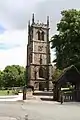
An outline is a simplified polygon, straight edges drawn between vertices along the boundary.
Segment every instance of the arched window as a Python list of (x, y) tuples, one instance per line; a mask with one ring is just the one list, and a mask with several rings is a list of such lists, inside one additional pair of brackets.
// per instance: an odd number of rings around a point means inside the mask
[(38, 40), (40, 40), (40, 35), (41, 37), (40, 32), (40, 31), (38, 31)]
[(44, 41), (44, 31), (40, 31), (36, 32), (38, 33), (38, 40), (40, 40)]
[(40, 55), (40, 64), (42, 64), (42, 55)]
[(34, 71), (34, 77), (36, 81), (37, 75), (37, 71)]
[(44, 42), (44, 32), (42, 30), (41, 37)]
[(44, 70), (41, 66), (39, 69), (39, 76), (40, 78), (44, 78)]

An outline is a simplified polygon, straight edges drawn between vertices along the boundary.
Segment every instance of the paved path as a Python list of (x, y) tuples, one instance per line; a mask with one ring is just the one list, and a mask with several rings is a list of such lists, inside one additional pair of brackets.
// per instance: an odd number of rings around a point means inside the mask
[(37, 97), (37, 98), (33, 100), (34, 99), (22, 101), (19, 100), (22, 100), (22, 94), (18, 95), (20, 96), (8, 96), (0, 97), (0, 120), (26, 120), (24, 119), (25, 115), (28, 115), (29, 120), (80, 120), (80, 103), (75, 103), (65, 102), (65, 103), (61, 105), (60, 103), (51, 101), (43, 101), (39, 99), (41, 98)]
[(10, 117), (0, 117), (0, 120), (18, 120), (16, 118)]
[(23, 96), (22, 97), (22, 93), (18, 95), (14, 95), (4, 96), (0, 96), (0, 101), (15, 101), (22, 100)]
[(34, 119), (32, 120), (80, 120), (80, 103), (64, 103), (63, 105), (59, 104), (61, 103), (53, 102), (48, 103), (50, 102), (44, 103), (46, 102), (40, 103), (33, 103), (32, 101), (32, 105), (28, 100), (27, 104), (28, 103), (25, 107), (24, 105), (23, 107), (27, 112), (29, 116), (32, 116), (30, 117)]
[[(6, 117), (4, 118), (8, 117), (6, 118), (10, 117), (10, 119), (8, 120), (15, 120), (15, 119), (20, 120), (26, 120), (24, 119), (25, 115), (28, 115), (29, 120), (80, 120), (80, 103), (64, 103), (62, 106), (60, 103), (54, 102), (47, 103), (38, 101), (26, 101), (28, 102), (24, 101), (26, 102), (0, 102), (0, 117)], [(14, 119), (11, 119), (11, 117), (14, 118)], [(5, 119), (3, 120), (7, 120), (9, 119)]]

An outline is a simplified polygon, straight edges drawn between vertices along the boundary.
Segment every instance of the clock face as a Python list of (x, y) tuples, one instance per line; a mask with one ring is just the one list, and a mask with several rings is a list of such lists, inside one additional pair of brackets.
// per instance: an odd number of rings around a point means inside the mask
[(43, 46), (38, 46), (38, 51), (42, 51)]

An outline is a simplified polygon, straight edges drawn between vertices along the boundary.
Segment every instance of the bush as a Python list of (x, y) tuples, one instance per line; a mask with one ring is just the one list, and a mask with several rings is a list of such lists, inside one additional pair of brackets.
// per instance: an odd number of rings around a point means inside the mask
[(18, 91), (15, 91), (15, 95), (18, 95)]
[(18, 95), (18, 91), (16, 90), (12, 90), (12, 94), (14, 95)]

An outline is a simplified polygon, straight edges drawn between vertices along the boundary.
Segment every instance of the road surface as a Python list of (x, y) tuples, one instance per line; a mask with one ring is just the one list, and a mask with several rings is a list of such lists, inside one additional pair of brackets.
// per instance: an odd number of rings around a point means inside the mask
[[(31, 120), (80, 120), (80, 103), (64, 103), (62, 106), (60, 103), (54, 102), (49, 102), (35, 101), (31, 100), (33, 101), (28, 100), (28, 102), (24, 102), (20, 101), (16, 102), (0, 102), (0, 120), (25, 120), (25, 115), (28, 115), (28, 119)], [(8, 119), (9, 118), (11, 119)]]

